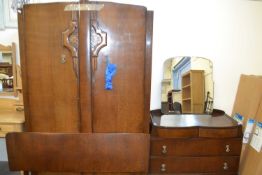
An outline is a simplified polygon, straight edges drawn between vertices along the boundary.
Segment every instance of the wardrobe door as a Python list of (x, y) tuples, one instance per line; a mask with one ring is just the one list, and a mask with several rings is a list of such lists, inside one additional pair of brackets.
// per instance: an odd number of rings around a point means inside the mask
[(21, 27), (23, 28), (20, 33), (22, 47), (24, 50), (21, 58), (22, 70), (25, 92), (25, 108), (27, 108), (26, 117), (27, 131), (42, 132), (79, 132), (79, 109), (78, 80), (73, 61), (72, 54), (64, 45), (62, 32), (66, 31), (70, 28), (70, 24), (72, 21), (72, 11), (66, 12), (64, 11), (65, 3), (53, 3), (51, 4), (35, 4), (25, 5), (23, 9), (22, 19), (23, 19)]
[[(145, 132), (145, 123), (147, 121), (148, 116), (145, 117), (144, 108), (145, 110), (145, 77), (146, 25), (146, 16), (147, 12), (146, 8), (139, 6), (109, 3), (103, 3), (104, 7), (96, 13), (96, 21), (102, 31), (107, 33), (107, 45), (100, 50), (97, 58), (93, 57), (91, 58), (95, 64), (95, 67), (93, 63), (92, 82), (92, 101), (93, 109), (92, 113), (93, 127), (93, 132), (135, 132), (140, 133)], [(107, 62), (117, 65), (117, 70), (112, 80), (112, 90), (105, 90), (105, 73)], [(97, 59), (97, 62), (93, 60)]]
[[(19, 16), (19, 33), (21, 53), (21, 61), (23, 81), (24, 96), (26, 113), (26, 130), (32, 132), (79, 132), (79, 110), (78, 79), (73, 61), (72, 54), (64, 45), (62, 33), (68, 30), (72, 21), (72, 12), (64, 12), (65, 3), (53, 3), (51, 4), (33, 4), (24, 6), (22, 15)], [(58, 173), (41, 172), (32, 174), (36, 175), (77, 175), (80, 173)]]

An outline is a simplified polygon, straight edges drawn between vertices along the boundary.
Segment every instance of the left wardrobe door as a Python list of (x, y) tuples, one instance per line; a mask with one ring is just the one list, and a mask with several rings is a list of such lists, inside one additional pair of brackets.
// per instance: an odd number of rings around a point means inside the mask
[(35, 4), (25, 5), (19, 19), (19, 34), (21, 47), (21, 59), (23, 79), (23, 85), (25, 92), (24, 96), (26, 112), (26, 130), (32, 132), (79, 132), (79, 107), (78, 66), (78, 62), (77, 55), (72, 54), (74, 49), (65, 48), (65, 37), (70, 44), (77, 46), (78, 37), (73, 35), (77, 33), (77, 17), (74, 17), (76, 21), (72, 25), (72, 11), (63, 11), (67, 3), (52, 3), (50, 4)]

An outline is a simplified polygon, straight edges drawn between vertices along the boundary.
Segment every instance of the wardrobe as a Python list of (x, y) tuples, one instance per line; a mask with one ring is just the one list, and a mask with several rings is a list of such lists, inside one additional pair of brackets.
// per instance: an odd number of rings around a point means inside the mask
[(82, 1), (78, 3), (49, 3), (24, 5), (19, 16), (19, 36), (25, 111), (26, 120), (25, 133), (15, 133), (7, 135), (7, 144), (11, 170), (19, 170), (30, 171), (34, 174), (65, 174), (103, 173), (124, 174), (133, 173), (137, 174), (146, 172), (148, 168), (149, 152), (149, 122), (151, 75), (152, 32), (153, 22), (153, 12), (141, 6), (122, 4), (107, 2)]

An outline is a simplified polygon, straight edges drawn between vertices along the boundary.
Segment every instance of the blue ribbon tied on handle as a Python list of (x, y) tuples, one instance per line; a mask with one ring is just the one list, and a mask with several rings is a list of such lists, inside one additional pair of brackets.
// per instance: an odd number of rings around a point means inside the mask
[(116, 74), (117, 68), (116, 64), (111, 64), (108, 56), (106, 56), (107, 66), (106, 64), (105, 77), (105, 89), (108, 90), (112, 90), (113, 88), (112, 80), (114, 75)]

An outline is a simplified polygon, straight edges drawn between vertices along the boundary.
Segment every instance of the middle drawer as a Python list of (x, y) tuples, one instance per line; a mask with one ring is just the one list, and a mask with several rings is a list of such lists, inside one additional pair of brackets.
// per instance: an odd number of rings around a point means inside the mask
[(162, 138), (152, 137), (150, 147), (151, 145), (151, 151), (150, 155), (153, 156), (207, 156), (211, 156), (220, 155), (218, 156), (227, 155), (236, 155), (236, 156), (240, 155), (241, 150), (242, 140), (241, 138), (211, 139), (202, 138), (184, 139), (168, 139)]

